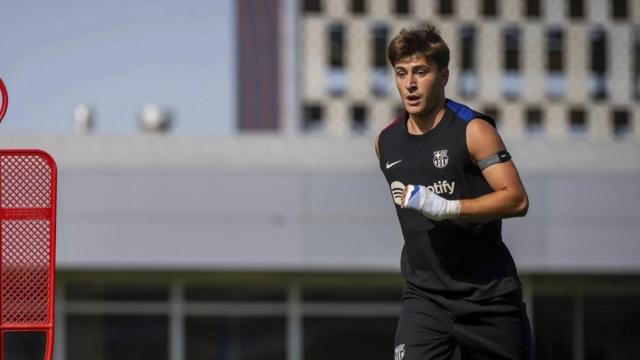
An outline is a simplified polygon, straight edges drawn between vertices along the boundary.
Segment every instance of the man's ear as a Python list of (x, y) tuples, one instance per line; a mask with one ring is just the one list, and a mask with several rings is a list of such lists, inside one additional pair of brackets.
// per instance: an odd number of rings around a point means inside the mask
[(443, 87), (447, 85), (449, 77), (449, 71), (448, 67), (443, 69), (439, 72), (441, 72), (442, 84)]

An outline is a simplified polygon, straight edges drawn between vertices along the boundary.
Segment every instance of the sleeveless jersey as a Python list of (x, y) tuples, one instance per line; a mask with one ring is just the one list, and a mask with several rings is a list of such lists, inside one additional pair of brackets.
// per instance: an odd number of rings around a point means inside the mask
[[(432, 221), (414, 209), (404, 209), (396, 204), (396, 210), (404, 239), (401, 257), (401, 271), (408, 283), (418, 290), (471, 300), (479, 300), (508, 293), (520, 287), (520, 283), (512, 256), (502, 241), (500, 220), (483, 223), (465, 221), (457, 219)], [(408, 132), (407, 125), (408, 116), (406, 112), (381, 132), (378, 141), (380, 160), (379, 165), (391, 188), (412, 184), (423, 185), (442, 197), (451, 200), (475, 198), (493, 191), (469, 155), (466, 139), (466, 128), (473, 118), (482, 118), (495, 127), (493, 119), (466, 106), (447, 99), (442, 119), (434, 128), (422, 135), (413, 135)]]

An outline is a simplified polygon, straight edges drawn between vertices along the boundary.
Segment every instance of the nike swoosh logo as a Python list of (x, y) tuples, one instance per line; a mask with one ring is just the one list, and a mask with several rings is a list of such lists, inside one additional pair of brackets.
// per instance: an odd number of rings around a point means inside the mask
[(398, 160), (398, 161), (391, 163), (387, 162), (386, 165), (386, 169), (388, 169), (397, 164), (401, 162), (403, 160)]

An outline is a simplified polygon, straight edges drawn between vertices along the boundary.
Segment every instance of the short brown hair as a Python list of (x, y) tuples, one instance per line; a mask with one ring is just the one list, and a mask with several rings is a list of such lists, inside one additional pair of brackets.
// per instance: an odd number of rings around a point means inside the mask
[(387, 49), (387, 58), (393, 67), (400, 60), (408, 57), (417, 56), (422, 57), (428, 62), (436, 64), (440, 70), (448, 67), (450, 56), (450, 51), (447, 45), (440, 35), (439, 29), (432, 25), (429, 25), (424, 27), (403, 29), (391, 40)]

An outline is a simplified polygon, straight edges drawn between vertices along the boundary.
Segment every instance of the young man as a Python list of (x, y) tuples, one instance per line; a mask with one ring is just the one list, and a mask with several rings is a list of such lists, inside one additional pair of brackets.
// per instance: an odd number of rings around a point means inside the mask
[(531, 359), (531, 339), (529, 323), (522, 297), (521, 286), (513, 260), (501, 237), (501, 219), (525, 215), (528, 208), (528, 199), (514, 164), (495, 128), (494, 119), (446, 98), (444, 90), (448, 80), (449, 49), (436, 28), (430, 27), (401, 31), (388, 45), (388, 58), (394, 69), (397, 88), (406, 111), (378, 135), (375, 144), (381, 170), (389, 183), (405, 242), (401, 258), (401, 269), (406, 281), (402, 301), (402, 309), (395, 338), (395, 360), (427, 360), (450, 359), (458, 347), (463, 359)]

